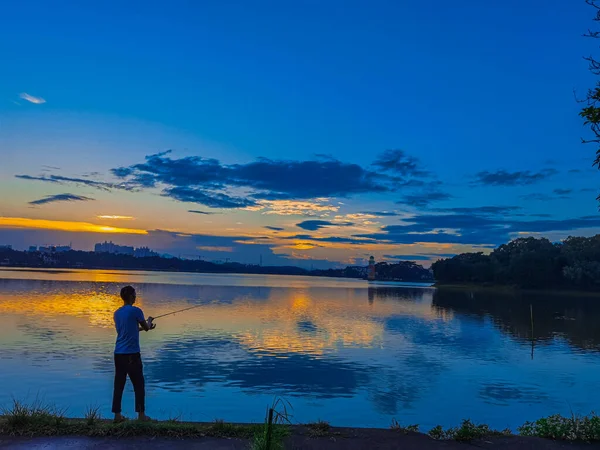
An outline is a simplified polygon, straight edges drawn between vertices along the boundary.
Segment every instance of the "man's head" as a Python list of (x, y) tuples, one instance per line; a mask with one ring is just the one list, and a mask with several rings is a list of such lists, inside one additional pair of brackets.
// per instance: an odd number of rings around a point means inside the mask
[(126, 286), (121, 289), (120, 295), (125, 304), (134, 304), (136, 299), (136, 293), (135, 289), (131, 286)]

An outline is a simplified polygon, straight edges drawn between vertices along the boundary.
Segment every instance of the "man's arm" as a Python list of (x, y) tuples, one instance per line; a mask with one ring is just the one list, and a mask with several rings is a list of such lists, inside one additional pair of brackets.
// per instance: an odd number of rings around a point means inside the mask
[(149, 328), (147, 321), (143, 320), (142, 321), (138, 321), (138, 330), (141, 331), (148, 331), (150, 330), (150, 326)]
[(150, 317), (146, 320), (145, 321), (143, 313), (140, 308), (139, 310), (138, 323), (138, 330), (141, 331), (148, 331), (153, 329), (157, 326), (156, 325), (152, 323), (154, 318)]

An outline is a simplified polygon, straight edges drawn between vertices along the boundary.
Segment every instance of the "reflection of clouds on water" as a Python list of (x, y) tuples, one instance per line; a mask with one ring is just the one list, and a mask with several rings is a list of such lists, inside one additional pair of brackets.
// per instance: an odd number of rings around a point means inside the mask
[[(231, 401), (241, 410), (261, 399), (278, 394), (294, 398), (294, 402), (309, 410), (310, 420), (325, 416), (335, 422), (338, 414), (358, 425), (362, 416), (373, 418), (371, 424), (387, 426), (392, 417), (405, 414), (424, 424), (431, 417), (444, 425), (456, 425), (456, 417), (510, 417), (521, 422), (524, 403), (541, 414), (563, 406), (565, 397), (584, 412), (590, 403), (588, 392), (595, 386), (596, 354), (585, 349), (598, 348), (597, 306), (572, 302), (562, 308), (548, 299), (513, 298), (483, 294), (445, 293), (434, 289), (342, 286), (327, 287), (324, 278), (314, 285), (304, 279), (293, 288), (280, 287), (284, 279), (268, 280), (272, 287), (244, 286), (244, 277), (200, 276), (210, 284), (158, 284), (164, 274), (146, 275), (119, 273), (117, 279), (108, 273), (92, 275), (102, 281), (0, 280), (0, 338), (2, 366), (0, 382), (20, 379), (24, 367), (40, 380), (49, 379), (64, 397), (77, 401), (83, 392), (70, 392), (65, 383), (73, 367), (81, 368), (85, 381), (110, 388), (114, 368), (112, 357), (115, 335), (112, 312), (122, 304), (118, 294), (121, 286), (139, 278), (143, 283), (132, 283), (138, 289), (140, 305), (147, 315), (158, 315), (196, 305), (201, 307), (157, 320), (158, 329), (142, 336), (142, 351), (152, 404), (161, 403), (175, 409), (193, 397), (204, 397), (208, 414), (218, 401), (236, 395)], [(528, 344), (530, 330), (529, 301), (536, 312), (536, 359), (531, 360)], [(554, 320), (554, 311), (577, 320)], [(254, 277), (251, 283), (264, 283)], [(229, 286), (216, 285), (225, 280)], [(178, 273), (167, 278), (177, 280)]]
[[(137, 285), (140, 304), (148, 314), (157, 315), (200, 303), (203, 307), (158, 321), (160, 332), (149, 335), (157, 340), (142, 343), (148, 383), (169, 392), (179, 392), (186, 386), (201, 390), (207, 383), (217, 383), (223, 387), (238, 388), (250, 393), (280, 393), (290, 396), (324, 398), (348, 398), (365, 391), (378, 411), (386, 415), (411, 406), (444, 367), (416, 346), (426, 340), (423, 335), (430, 331), (432, 340), (437, 337), (435, 327), (451, 320), (439, 310), (431, 307), (431, 291), (422, 289), (399, 290), (387, 287), (369, 289), (369, 295), (362, 289), (335, 289), (319, 287), (297, 289), (233, 286), (225, 288), (217, 286), (166, 285), (147, 283)], [(31, 313), (42, 317), (67, 316), (85, 318), (93, 324), (112, 329), (112, 311), (121, 304), (118, 295), (119, 284), (79, 282), (10, 280), (7, 284), (12, 288), (11, 298), (27, 292), (32, 302)], [(33, 341), (40, 342), (47, 337), (59, 358), (80, 350), (79, 354), (92, 355), (89, 349), (65, 342), (64, 336), (55, 328), (24, 327), (19, 331), (29, 338), (28, 348), (42, 355), (42, 350)], [(111, 358), (95, 358), (92, 364), (97, 372), (108, 375), (114, 370)], [(5, 301), (0, 303), (6, 310), (16, 311)], [(110, 335), (106, 342), (112, 343), (114, 336)], [(378, 351), (374, 361), (372, 350)], [(370, 296), (374, 302), (365, 301)]]
[(483, 384), (478, 395), (481, 397), (487, 402), (500, 405), (507, 405), (512, 402), (516, 402), (529, 404), (534, 403), (540, 403), (548, 399), (548, 396), (543, 392), (536, 388), (519, 386), (509, 383), (491, 383)]
[(427, 390), (431, 389), (433, 384), (437, 382), (445, 367), (443, 363), (428, 356), (424, 351), (416, 349), (410, 353), (399, 358), (396, 367), (377, 367), (376, 378), (369, 387), (369, 396), (375, 407), (381, 414), (394, 415), (400, 411), (413, 408), (415, 403), (422, 397)]
[(320, 398), (328, 398), (353, 395), (360, 387), (368, 384), (370, 369), (365, 366), (332, 358), (323, 359), (295, 353), (275, 355), (271, 354), (254, 354), (234, 340), (209, 338), (196, 340), (187, 339), (168, 342), (156, 353), (146, 369), (148, 382), (155, 383), (168, 390), (182, 381), (200, 388), (211, 382), (220, 382), (227, 386), (240, 388), (248, 392), (280, 393), (290, 396), (314, 396)]
[[(600, 351), (600, 329), (597, 325), (597, 319), (600, 312), (600, 303), (597, 297), (569, 293), (562, 295), (558, 293), (551, 294), (520, 292), (472, 291), (464, 290), (440, 289), (434, 291), (433, 304), (435, 309), (451, 311), (460, 316), (461, 323), (470, 320), (475, 328), (490, 323), (503, 333), (526, 345), (530, 343), (532, 335), (530, 309), (531, 304), (534, 317), (534, 335), (536, 347), (551, 346), (558, 337), (569, 344), (569, 351), (574, 347), (585, 350)], [(556, 319), (565, 317), (576, 320)]]
[(315, 334), (318, 330), (317, 326), (310, 320), (301, 320), (297, 322), (297, 326), (298, 330), (302, 333)]
[(56, 330), (45, 327), (31, 323), (28, 322), (17, 325), (17, 328), (26, 336), (31, 337), (34, 339), (49, 343), (57, 339), (57, 338), (68, 339), (64, 331), (60, 330)]
[(240, 387), (252, 391), (274, 392), (279, 390), (288, 395), (295, 396), (315, 396), (323, 399), (354, 395), (357, 390), (368, 382), (370, 369), (367, 367), (333, 358), (320, 359), (300, 354), (291, 354), (278, 357), (270, 356), (259, 359), (253, 359), (247, 364), (234, 366), (233, 370), (229, 376), (229, 385)]
[(237, 286), (232, 286), (225, 288), (221, 286), (204, 286), (182, 285), (154, 284), (135, 284), (135, 286), (141, 296), (153, 307), (157, 307), (165, 304), (187, 302), (195, 304), (209, 304), (215, 302), (224, 304), (228, 304), (245, 299), (250, 299), (258, 302), (267, 300), (269, 297), (273, 288), (265, 287)]
[(498, 346), (499, 338), (492, 328), (479, 325), (466, 318), (460, 321), (448, 324), (427, 322), (411, 316), (390, 317), (385, 322), (386, 330), (402, 335), (416, 346), (422, 346), (429, 349), (439, 349), (456, 358), (477, 359), (483, 361), (498, 361), (507, 358), (502, 348)]

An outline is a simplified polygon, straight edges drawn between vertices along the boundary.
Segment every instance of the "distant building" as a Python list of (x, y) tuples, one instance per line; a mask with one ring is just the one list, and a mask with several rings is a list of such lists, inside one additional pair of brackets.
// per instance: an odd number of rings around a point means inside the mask
[(12, 245), (0, 245), (0, 250), (12, 250)]
[(152, 257), (159, 256), (159, 254), (146, 247), (135, 248), (132, 246), (124, 246), (116, 244), (111, 241), (110, 242), (104, 241), (106, 242), (95, 244), (95, 253), (105, 253), (126, 255), (133, 256), (137, 258)]
[(28, 251), (32, 253), (37, 252), (38, 248), (37, 250), (37, 246), (30, 246), (28, 250)]
[(147, 247), (142, 247), (140, 248), (136, 248), (134, 251), (133, 256), (137, 258), (151, 257), (160, 256), (155, 252), (151, 250)]
[(368, 280), (371, 281), (375, 280), (376, 275), (375, 268), (375, 260), (373, 256), (371, 256), (369, 260), (368, 273)]
[(111, 241), (109, 242), (105, 241), (104, 243), (99, 243), (95, 244), (95, 253), (101, 253), (120, 254), (134, 256), (134, 246), (123, 246), (115, 244)]
[[(39, 248), (39, 252), (46, 254), (58, 253), (67, 252), (72, 250), (72, 247), (70, 245), (58, 246), (52, 245), (48, 245), (50, 246), (40, 246)], [(35, 247), (30, 247), (30, 251), (35, 251)]]

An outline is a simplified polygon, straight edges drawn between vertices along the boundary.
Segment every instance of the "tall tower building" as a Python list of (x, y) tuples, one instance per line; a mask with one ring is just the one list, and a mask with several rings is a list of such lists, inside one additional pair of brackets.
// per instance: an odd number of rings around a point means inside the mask
[(371, 256), (369, 260), (368, 273), (368, 280), (370, 281), (374, 281), (375, 279), (376, 272), (375, 271), (375, 260), (373, 256)]

